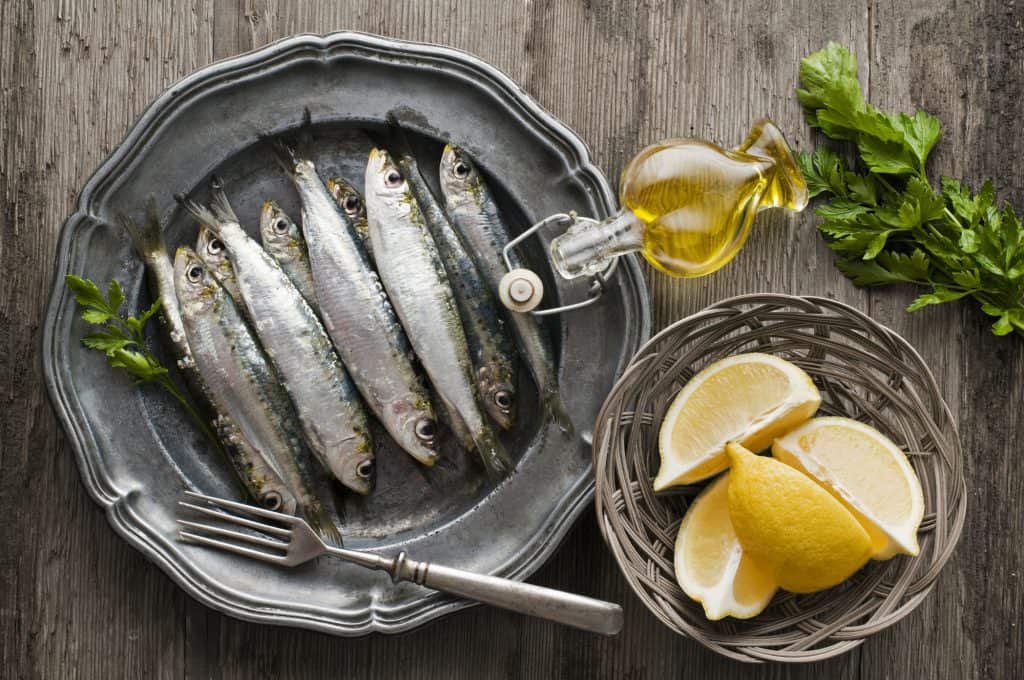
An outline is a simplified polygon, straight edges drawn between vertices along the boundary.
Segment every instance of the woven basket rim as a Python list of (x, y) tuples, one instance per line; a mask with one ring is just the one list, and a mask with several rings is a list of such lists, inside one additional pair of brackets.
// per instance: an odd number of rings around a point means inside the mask
[[(616, 383), (601, 408), (594, 430), (595, 509), (601, 534), (631, 589), (656, 617), (674, 631), (728, 657), (743, 661), (813, 662), (836, 656), (860, 645), (866, 637), (892, 625), (913, 611), (934, 587), (937, 575), (949, 560), (959, 540), (966, 514), (966, 485), (963, 475), (963, 454), (957, 425), (933, 374), (917, 350), (899, 334), (846, 303), (822, 297), (759, 293), (728, 297), (671, 324), (643, 344)], [(889, 562), (876, 563), (848, 589), (842, 586), (811, 596), (778, 595), (769, 610), (793, 610), (794, 623), (788, 631), (785, 615), (777, 623), (778, 630), (750, 635), (760, 621), (713, 623), (683, 616), (679, 611), (698, 606), (680, 593), (666, 592), (665, 586), (678, 590), (674, 583), (666, 583), (664, 560), (671, 562), (671, 549), (661, 537), (652, 545), (645, 533), (654, 520), (641, 507), (653, 493), (639, 488), (640, 479), (631, 480), (629, 489), (619, 488), (618, 477), (650, 456), (650, 445), (638, 453), (621, 444), (624, 459), (611, 454), (616, 443), (608, 438), (607, 429), (635, 443), (634, 425), (650, 429), (649, 414), (623, 406), (623, 400), (642, 390), (631, 383), (671, 361), (659, 361), (659, 348), (680, 337), (703, 343), (722, 327), (729, 342), (748, 342), (745, 329), (735, 338), (729, 325), (753, 322), (753, 328), (763, 328), (760, 319), (792, 316), (796, 312), (806, 316), (802, 328), (813, 330), (813, 335), (795, 334), (810, 347), (834, 345), (855, 355), (858, 348), (832, 340), (833, 333), (844, 341), (878, 341), (896, 358), (912, 369), (912, 375), (898, 376), (879, 403), (897, 412), (893, 418), (902, 427), (936, 443), (935, 451), (911, 451), (922, 456), (935, 479), (927, 481), (926, 498), (934, 494), (934, 525), (926, 532), (922, 524), (922, 549), (918, 558), (898, 557)], [(828, 626), (801, 609), (803, 602), (813, 602), (822, 612), (830, 611), (829, 600), (856, 604), (844, 613), (853, 618)], [(644, 521), (638, 526), (623, 517), (631, 504)], [(642, 559), (633, 541), (643, 538), (649, 542), (638, 549), (647, 555)], [(908, 413), (915, 405), (923, 408), (902, 419), (898, 406)], [(895, 400), (906, 391), (909, 395), (905, 404)], [(928, 423), (921, 430), (910, 427), (919, 421)], [(843, 364), (824, 361), (821, 366), (829, 368)], [(830, 370), (814, 378), (828, 381)], [(785, 330), (800, 324), (791, 320)], [(667, 526), (673, 529), (681, 515)], [(703, 363), (698, 357), (687, 365)], [(931, 561), (925, 562), (926, 549)]]

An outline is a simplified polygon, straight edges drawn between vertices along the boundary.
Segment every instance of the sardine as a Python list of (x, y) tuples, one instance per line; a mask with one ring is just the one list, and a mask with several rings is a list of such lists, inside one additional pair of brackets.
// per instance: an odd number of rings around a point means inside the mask
[(422, 176), (414, 156), (405, 142), (401, 128), (395, 123), (393, 128), (395, 144), (391, 150), (392, 156), (419, 206), (447, 273), (460, 313), (473, 367), (477, 390), (486, 411), (503, 429), (509, 429), (514, 422), (516, 401), (515, 349), (503, 326), (497, 302), (438, 201)]
[(191, 389), (202, 392), (202, 379), (194, 366), (183, 326), (174, 283), (174, 265), (170, 258), (163, 239), (162, 227), (154, 198), (147, 201), (145, 221), (141, 227), (132, 219), (124, 215), (118, 215), (118, 222), (129, 235), (135, 249), (145, 265), (149, 288), (152, 295), (161, 299), (161, 305), (158, 317), (164, 328), (176, 361)]
[(380, 282), (347, 216), (339, 210), (311, 161), (295, 157), (282, 145), (277, 147), (280, 161), (290, 175), (302, 202), (302, 230), (307, 246), (321, 317), (333, 343), (364, 399), (386, 429), (401, 447), (420, 462), (429, 466), (436, 462), (438, 455), (434, 449), (436, 429), (434, 412), (426, 389), (415, 370), (410, 345)]
[(274, 201), (268, 200), (263, 203), (260, 219), (260, 231), (263, 247), (278, 263), (313, 309), (319, 313), (319, 306), (316, 296), (314, 282), (304, 238), (300, 229)]
[(205, 378), (210, 399), (221, 414), (230, 419), (249, 458), (247, 468), (250, 477), (275, 477), (265, 470), (264, 464), (271, 466), (287, 488), (290, 498), (283, 511), (295, 512), (296, 508), (322, 533), (337, 542), (342, 538), (314, 490), (317, 476), (302, 438), (290, 399), (236, 304), (192, 249), (183, 248), (178, 251), (175, 261), (175, 285), (184, 328), (197, 368)]
[[(445, 147), (440, 166), (440, 180), (445, 199), (447, 212), (467, 249), (493, 293), (497, 294), (500, 282), (507, 270), (501, 253), (510, 240), (509, 232), (499, 213), (497, 205), (485, 181), (466, 153), (450, 144)], [(540, 392), (541, 402), (547, 414), (566, 432), (572, 432), (573, 426), (561, 397), (551, 342), (545, 329), (532, 314), (508, 313), (509, 318), (520, 347)], [(522, 261), (513, 250), (509, 255), (514, 267), (523, 267)]]
[(366, 171), (366, 196), (370, 236), (377, 259), (381, 277), (412, 344), (437, 393), (448, 409), (460, 419), (470, 433), (488, 472), (496, 476), (506, 474), (513, 465), (479, 409), (469, 353), (455, 298), (436, 247), (408, 184), (386, 152), (374, 149), (370, 155)]
[(372, 244), (369, 238), (368, 226), (364, 199), (358, 190), (351, 184), (342, 178), (335, 176), (327, 180), (327, 187), (339, 208), (350, 220), (360, 240), (368, 254), (372, 256)]
[(194, 360), (188, 340), (175, 288), (175, 270), (163, 240), (161, 224), (155, 203), (152, 199), (147, 203), (145, 222), (142, 227), (123, 214), (117, 219), (129, 234), (138, 253), (145, 263), (151, 292), (161, 300), (159, 316), (176, 359), (177, 365), (185, 379), (190, 395), (197, 403), (199, 411), (210, 420), (211, 434), (216, 437), (217, 449), (234, 470), (245, 491), (258, 503), (267, 507), (291, 511), (296, 507), (295, 498), (279, 474), (265, 462), (241, 435), (232, 420), (220, 410), (212, 400), (210, 390)]
[(365, 414), (357, 393), (317, 316), (277, 263), (242, 229), (221, 188), (214, 186), (210, 208), (182, 199), (184, 205), (223, 245), (228, 254), (243, 302), (259, 339), (296, 408), (306, 441), (320, 460), (343, 485), (361, 494), (368, 494), (373, 486), (374, 454)]

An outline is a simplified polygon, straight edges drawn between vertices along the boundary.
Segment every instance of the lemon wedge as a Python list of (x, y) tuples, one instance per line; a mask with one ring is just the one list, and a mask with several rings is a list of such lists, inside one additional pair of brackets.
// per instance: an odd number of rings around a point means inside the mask
[(756, 564), (745, 554), (733, 529), (728, 508), (728, 472), (706, 488), (689, 507), (680, 525), (676, 540), (674, 561), (677, 581), (684, 592), (692, 599), (702, 604), (707, 619), (718, 620), (728, 616), (744, 619), (756, 616), (767, 607), (777, 588), (770, 574)]
[(717, 474), (728, 466), (725, 448), (727, 442), (734, 441), (756, 452), (767, 448), (773, 440), (811, 417), (820, 405), (821, 397), (809, 376), (796, 365), (775, 356), (758, 353), (747, 353), (733, 356), (711, 364), (693, 377), (677, 395), (667, 411), (659, 433), (660, 468), (652, 486), (657, 491), (676, 485), (692, 484)]
[(917, 532), (924, 513), (924, 502), (920, 482), (903, 452), (891, 441), (872, 427), (854, 420), (836, 417), (823, 417), (813, 419), (775, 441), (772, 448), (773, 456), (814, 479), (842, 503), (860, 522), (871, 537), (874, 559), (887, 559), (898, 553), (917, 555), (919, 551)]
[(872, 552), (871, 538), (859, 522), (836, 498), (803, 473), (770, 457), (758, 456), (733, 442), (726, 448), (731, 462), (728, 498), (730, 519), (745, 554), (770, 573), (779, 587), (798, 593), (808, 593), (836, 585), (849, 577), (868, 560)]

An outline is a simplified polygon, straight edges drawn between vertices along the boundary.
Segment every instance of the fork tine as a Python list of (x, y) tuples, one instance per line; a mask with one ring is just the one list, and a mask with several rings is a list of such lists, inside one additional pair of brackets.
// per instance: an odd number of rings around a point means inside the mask
[(186, 520), (178, 519), (178, 523), (195, 530), (203, 531), (213, 534), (237, 539), (241, 541), (276, 549), (287, 551), (288, 547), (288, 542), (269, 539), (263, 537), (227, 529), (214, 525)]
[(198, 544), (216, 548), (266, 562), (277, 564), (286, 564), (286, 558), (284, 557), (249, 548), (232, 543), (215, 539), (185, 531), (180, 531), (179, 534), (182, 539), (188, 541)]
[(267, 533), (285, 537), (291, 537), (291, 530), (259, 522), (235, 515), (231, 513), (216, 510), (207, 506), (203, 506), (197, 505), (183, 501), (179, 501), (179, 506), (225, 521), (234, 523)]
[[(193, 492), (185, 491), (186, 500), (192, 500), (196, 503), (187, 503), (183, 501), (177, 501), (180, 505), (197, 510), (218, 508), (221, 512), (215, 516), (226, 516), (235, 521), (257, 521), (246, 517), (240, 517), (237, 513), (247, 513), (256, 517), (279, 521), (290, 528), (299, 522), (303, 520), (296, 516), (264, 509), (253, 505), (249, 505), (211, 496), (207, 496)], [(287, 530), (281, 527), (275, 526), (271, 529), (267, 528), (272, 534), (274, 529), (279, 530)], [(260, 525), (265, 528), (271, 525), (264, 522)]]
[(275, 520), (290, 526), (291, 525), (301, 520), (295, 516), (265, 509), (260, 507), (206, 495), (186, 489), (184, 493), (194, 499), (205, 501), (211, 504), (239, 512), (247, 513), (268, 519)]

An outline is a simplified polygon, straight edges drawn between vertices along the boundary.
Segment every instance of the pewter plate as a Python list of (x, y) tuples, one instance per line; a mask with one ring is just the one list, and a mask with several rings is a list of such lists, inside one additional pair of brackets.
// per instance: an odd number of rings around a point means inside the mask
[[(140, 216), (147, 197), (154, 196), (168, 223), (166, 237), (170, 248), (193, 241), (196, 227), (176, 209), (172, 194), (185, 192), (201, 198), (210, 175), (222, 175), (240, 218), (250, 226), (263, 198), (274, 198), (296, 216), (297, 200), (258, 136), (296, 131), (307, 107), (313, 122), (313, 155), (322, 173), (338, 173), (362, 187), (362, 169), (370, 143), (364, 131), (381, 125), (388, 111), (398, 110), (425, 170), (435, 169), (443, 142), (450, 140), (464, 146), (484, 170), (515, 230), (549, 214), (570, 211), (602, 218), (614, 203), (612, 193), (578, 137), (539, 106), (506, 76), (473, 56), (452, 49), (352, 33), (296, 36), (198, 71), (161, 94), (82, 190), (77, 210), (63, 226), (43, 343), (44, 368), (53, 405), (65, 426), (88, 490), (106, 510), (113, 528), (201, 602), (238, 618), (309, 628), (345, 636), (404, 631), (471, 603), (407, 584), (393, 585), (386, 575), (324, 559), (289, 571), (176, 541), (175, 504), (186, 487), (223, 495), (236, 495), (231, 474), (210, 456), (207, 443), (176, 405), (156, 390), (135, 387), (78, 342), (87, 330), (63, 284), (64, 274), (77, 273), (102, 283), (116, 277), (125, 287), (131, 309), (149, 303), (142, 266), (113, 218), (119, 213)], [(406, 549), (414, 558), (522, 580), (537, 569), (553, 551), (593, 495), (590, 431), (603, 397), (649, 331), (649, 305), (642, 274), (635, 259), (627, 257), (598, 303), (555, 319), (550, 328), (557, 345), (562, 393), (577, 429), (571, 437), (544, 423), (526, 395), (517, 427), (504, 440), (519, 462), (514, 473), (497, 486), (487, 483), (471, 455), (447, 445), (444, 463), (428, 470), (417, 466), (378, 432), (378, 486), (367, 500), (345, 497), (347, 546), (390, 554)], [(552, 234), (543, 234), (526, 257), (548, 282), (547, 304), (579, 301), (588, 295), (585, 283), (555, 282), (541, 253)], [(530, 381), (524, 378), (520, 394), (530, 395)]]

